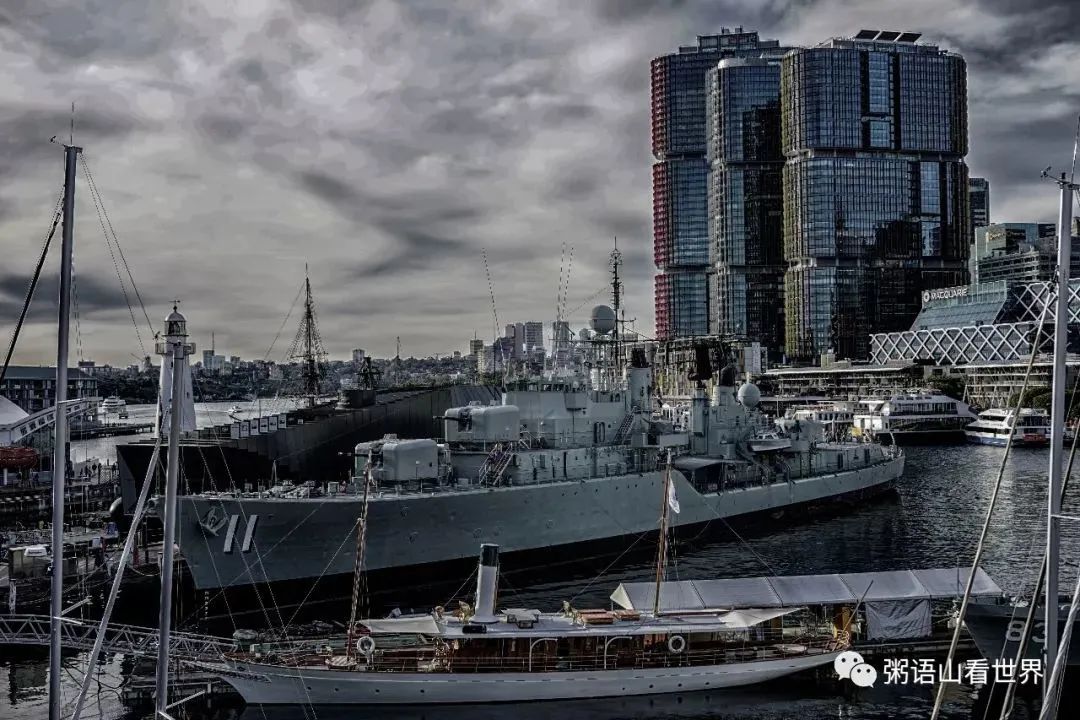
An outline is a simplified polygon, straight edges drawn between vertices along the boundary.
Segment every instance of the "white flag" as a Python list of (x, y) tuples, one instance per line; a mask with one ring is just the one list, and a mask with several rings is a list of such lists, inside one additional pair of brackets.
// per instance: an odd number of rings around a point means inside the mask
[(667, 502), (672, 511), (677, 514), (680, 513), (680, 506), (675, 487), (675, 483), (669, 478), (667, 496)]

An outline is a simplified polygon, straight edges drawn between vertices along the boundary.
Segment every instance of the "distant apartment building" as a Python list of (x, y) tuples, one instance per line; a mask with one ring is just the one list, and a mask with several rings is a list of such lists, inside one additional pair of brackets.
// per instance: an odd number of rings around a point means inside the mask
[(970, 177), (968, 185), (969, 219), (973, 242), (976, 229), (990, 225), (990, 185), (987, 179), (978, 177)]
[(709, 333), (710, 322), (710, 278), (709, 195), (706, 122), (707, 95), (706, 76), (723, 58), (760, 56), (766, 50), (779, 52), (779, 41), (760, 40), (758, 33), (723, 29), (720, 34), (699, 36), (697, 46), (680, 46), (677, 52), (653, 58), (650, 72), (652, 153), (656, 161), (652, 167), (654, 263), (657, 269), (654, 291), (656, 335), (661, 340)]
[[(0, 387), (0, 394), (28, 413), (33, 413), (55, 405), (56, 393), (56, 367), (9, 366)], [(73, 399), (97, 397), (97, 379), (78, 368), (70, 368), (68, 372), (68, 398)]]
[(357, 348), (351, 351), (351, 359), (353, 364), (358, 366), (364, 363), (364, 360), (366, 356), (365, 350)]
[(784, 170), (785, 341), (788, 358), (808, 362), (831, 350), (839, 358), (866, 358), (870, 352), (870, 333), (906, 330), (920, 311), (923, 290), (967, 284), (970, 238), (968, 207), (966, 64), (963, 57), (917, 41), (919, 34), (865, 30), (850, 38), (836, 38), (816, 47), (794, 50), (783, 57), (781, 81), (782, 139), (786, 162)]

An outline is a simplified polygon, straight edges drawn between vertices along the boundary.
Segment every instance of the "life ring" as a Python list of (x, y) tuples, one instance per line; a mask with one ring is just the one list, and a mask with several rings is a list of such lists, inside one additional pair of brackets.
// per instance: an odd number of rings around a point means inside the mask
[(680, 635), (673, 635), (668, 638), (667, 647), (668, 651), (673, 654), (681, 654), (686, 648), (686, 639)]
[(364, 655), (366, 657), (370, 658), (376, 648), (376, 644), (373, 638), (365, 635), (358, 639), (356, 645), (357, 651)]

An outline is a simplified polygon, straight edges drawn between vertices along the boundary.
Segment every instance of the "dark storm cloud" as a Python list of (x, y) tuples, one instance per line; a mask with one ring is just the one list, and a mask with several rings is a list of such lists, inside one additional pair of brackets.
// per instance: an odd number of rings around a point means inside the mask
[[(575, 248), (569, 307), (608, 283), (606, 263), (614, 235), (623, 253), (627, 312), (652, 329), (651, 160), (649, 140), (649, 61), (721, 28), (741, 26), (788, 45), (811, 44), (866, 28), (911, 29), (968, 58), (971, 119), (969, 167), (991, 179), (994, 220), (1050, 219), (1056, 207), (1034, 176), (1045, 164), (1067, 165), (1079, 99), (1075, 84), (1080, 3), (1061, 0), (910, 0), (900, 3), (853, 0), (629, 0), (457, 3), (432, 1), (276, 0), (238, 5), (200, 0), (169, 1), (91, 0), (75, 6), (55, 0), (11, 0), (0, 8), (0, 226), (4, 257), (22, 257), (28, 267), (0, 266), (0, 325), (13, 318), (61, 180), (60, 146), (47, 143), (51, 135), (66, 137), (70, 101), (77, 103), (76, 141), (83, 145), (145, 297), (181, 294), (195, 333), (216, 330), (218, 344), (243, 355), (262, 356), (309, 263), (325, 339), (337, 355), (358, 344), (380, 354), (391, 354), (396, 334), (417, 353), (451, 350), (491, 324), (491, 307), (480, 249), (485, 247), (502, 320), (551, 320), (563, 242)], [(107, 253), (86, 242), (78, 257), (84, 336), (103, 360), (126, 361), (132, 328)], [(79, 237), (101, 230), (81, 184)], [(53, 285), (39, 291), (33, 322), (50, 325)]]
[[(6, 106), (0, 103), (0, 177), (16, 173), (20, 168), (30, 164), (54, 163), (56, 167), (63, 167), (63, 143), (67, 142), (71, 126), (71, 113), (59, 109), (28, 109)], [(137, 124), (135, 120), (122, 114), (93, 109), (78, 113), (75, 127), (78, 142), (96, 142), (106, 139), (126, 136), (134, 130)], [(57, 136), (57, 143), (49, 142), (53, 136)]]
[[(92, 276), (86, 277), (75, 277), (73, 296), (74, 307), (81, 319), (93, 319), (95, 315), (107, 315), (111, 317), (119, 310), (127, 311), (127, 305), (119, 287), (110, 285)], [(0, 336), (12, 329), (22, 308), (29, 286), (32, 268), (28, 267), (26, 275), (7, 271), (0, 278)], [(35, 290), (28, 315), (28, 322), (56, 324), (59, 292), (59, 285), (55, 264), (50, 262), (40, 278)], [(55, 258), (59, 253), (50, 253)], [(59, 243), (59, 232), (55, 240)], [(144, 295), (145, 302), (151, 300)]]

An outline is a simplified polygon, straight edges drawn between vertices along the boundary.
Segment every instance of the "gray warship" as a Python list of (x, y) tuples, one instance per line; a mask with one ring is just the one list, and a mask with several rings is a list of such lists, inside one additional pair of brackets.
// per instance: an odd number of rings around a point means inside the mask
[(478, 543), (495, 543), (520, 567), (547, 565), (568, 557), (581, 559), (616, 553), (656, 527), (666, 459), (671, 454), (677, 511), (669, 522), (678, 531), (722, 527), (730, 520), (765, 514), (774, 520), (787, 513), (865, 499), (890, 489), (904, 470), (903, 452), (871, 442), (826, 442), (821, 424), (782, 418), (773, 425), (757, 408), (760, 392), (750, 383), (737, 384), (735, 367), (711, 363), (708, 348), (701, 348), (692, 376), (698, 383), (685, 424), (656, 416), (652, 372), (644, 350), (634, 349), (627, 367), (566, 378), (536, 377), (508, 381), (499, 404), (473, 404), (444, 411), (442, 439), (389, 437), (355, 446), (355, 474), (352, 483), (281, 485), (257, 492), (219, 492), (182, 496), (177, 504), (180, 551), (198, 590), (313, 580), (352, 574), (358, 526), (367, 491), (365, 572), (390, 572), (395, 580), (412, 570), (431, 577), (471, 561)]

